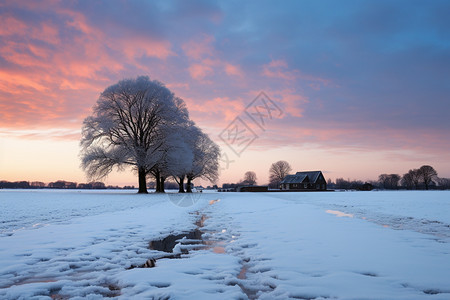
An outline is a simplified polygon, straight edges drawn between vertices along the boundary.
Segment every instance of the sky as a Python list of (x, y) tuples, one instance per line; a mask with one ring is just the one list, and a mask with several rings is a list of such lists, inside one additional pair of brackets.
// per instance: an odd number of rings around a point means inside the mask
[[(294, 171), (321, 170), (326, 178), (373, 180), (383, 173), (401, 174), (425, 164), (433, 166), (441, 177), (450, 177), (450, 17), (450, 1), (119, 1), (5, 1), (0, 2), (0, 157), (0, 180), (16, 181), (20, 180), (49, 182), (59, 180), (86, 182), (86, 177), (80, 168), (79, 145), (82, 124), (103, 90), (122, 79), (145, 75), (162, 82), (187, 104), (191, 118), (222, 148), (220, 183), (239, 181), (246, 171), (256, 171), (259, 185), (267, 183), (269, 166), (279, 160), (288, 160)], [(136, 175), (128, 171), (111, 173), (104, 182), (115, 185), (137, 185)]]

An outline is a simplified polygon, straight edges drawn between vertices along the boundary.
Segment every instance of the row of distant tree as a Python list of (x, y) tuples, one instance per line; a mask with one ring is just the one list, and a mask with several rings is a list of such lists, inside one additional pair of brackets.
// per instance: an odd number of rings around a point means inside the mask
[[(450, 178), (439, 178), (435, 168), (425, 165), (417, 169), (411, 169), (402, 176), (395, 174), (381, 174), (377, 181), (366, 181), (337, 178), (334, 183), (331, 179), (328, 179), (327, 184), (328, 189), (364, 190), (379, 189), (386, 189), (390, 190), (401, 189), (417, 190), (422, 189), (450, 189)], [(134, 189), (134, 186), (127, 186), (121, 187), (108, 185), (107, 187), (103, 182), (79, 183), (60, 180), (48, 184), (38, 181), (29, 182), (27, 181), (18, 181), (14, 182), (4, 181), (0, 181), (0, 188), (25, 189), (52, 188), (57, 189)], [(269, 187), (275, 189), (279, 188), (280, 182), (284, 177), (290, 173), (292, 169), (287, 161), (279, 161), (272, 164), (269, 170)], [(240, 186), (247, 185), (255, 185), (257, 181), (256, 173), (252, 171), (248, 171), (244, 174), (244, 178), (235, 183), (223, 183), (222, 189), (235, 189)], [(170, 189), (179, 189), (179, 183), (174, 181), (166, 181), (163, 188)], [(148, 187), (152, 189), (157, 189), (156, 182), (149, 182)], [(217, 189), (217, 185), (207, 187)], [(184, 188), (188, 188), (186, 184)]]
[[(122, 186), (124, 187), (109, 185), (105, 185), (105, 183), (101, 182), (80, 183), (60, 180), (54, 182), (46, 183), (38, 181), (17, 181), (13, 182), (2, 180), (0, 183), (0, 189), (135, 189), (135, 185), (129, 186)], [(164, 184), (165, 189), (176, 190), (174, 189), (179, 189), (179, 184), (174, 181), (166, 181)], [(156, 189), (156, 182), (149, 182), (147, 187), (151, 189)], [(216, 188), (217, 190), (217, 185), (208, 188)], [(185, 184), (185, 188), (187, 189), (187, 184)]]
[[(276, 189), (280, 187), (280, 183), (284, 178), (287, 175), (292, 171), (292, 168), (288, 162), (284, 161), (278, 161), (273, 163), (269, 169), (269, 184), (268, 184), (270, 188)], [(244, 178), (240, 180), (236, 183), (224, 183), (222, 186), (223, 189), (235, 189), (240, 186), (247, 185), (256, 185), (257, 181), (257, 177), (255, 172), (251, 171), (247, 171), (244, 175)]]
[(346, 180), (342, 178), (337, 178), (335, 182), (333, 182), (329, 179), (327, 184), (328, 188), (335, 189), (346, 189), (363, 190), (376, 188), (378, 189), (395, 190), (399, 189), (418, 190), (439, 189), (443, 190), (450, 189), (450, 178), (440, 178), (436, 170), (432, 166), (424, 165), (419, 168), (410, 170), (402, 176), (398, 174), (383, 174), (379, 175), (378, 180), (365, 182), (358, 180)]
[(0, 188), (9, 189), (41, 189), (45, 188), (58, 189), (134, 189), (134, 186), (126, 186), (122, 187), (109, 185), (107, 186), (102, 182), (79, 183), (60, 180), (46, 184), (46, 183), (38, 181), (31, 181), (33, 182), (25, 181), (20, 181), (12, 182), (2, 180), (4, 181), (0, 181)]
[[(435, 169), (428, 165), (424, 165), (419, 168), (410, 170), (402, 176), (398, 174), (381, 174), (377, 181), (347, 180), (343, 178), (337, 178), (335, 182), (328, 178), (327, 187), (329, 189), (369, 190), (376, 189), (417, 189), (415, 190), (424, 189), (450, 189), (450, 178), (439, 178)], [(282, 180), (293, 170), (288, 162), (284, 161), (279, 161), (272, 164), (269, 170), (269, 187), (273, 189), (278, 189)], [(223, 189), (234, 189), (243, 185), (255, 185), (257, 180), (255, 172), (251, 171), (247, 171), (244, 175), (244, 179), (236, 183), (224, 183), (222, 186)]]
[[(274, 189), (279, 188), (281, 182), (287, 174), (288, 176), (292, 169), (292, 168), (288, 162), (284, 161), (278, 161), (273, 163), (269, 169), (269, 187)], [(235, 188), (239, 186), (248, 185), (256, 185), (257, 181), (257, 177), (255, 172), (251, 171), (247, 171), (244, 175), (244, 178), (237, 183), (227, 183), (223, 184), (223, 188), (226, 189)]]

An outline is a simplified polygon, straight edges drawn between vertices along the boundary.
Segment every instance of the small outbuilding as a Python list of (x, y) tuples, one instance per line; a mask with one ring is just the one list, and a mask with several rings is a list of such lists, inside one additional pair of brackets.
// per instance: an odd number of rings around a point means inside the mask
[(239, 192), (268, 192), (268, 186), (241, 186), (237, 188), (238, 193)]
[(327, 184), (325, 179), (321, 171), (308, 171), (304, 172), (298, 172), (293, 175), (287, 175), (280, 183), (280, 190), (287, 190), (310, 191), (323, 191), (327, 190)]

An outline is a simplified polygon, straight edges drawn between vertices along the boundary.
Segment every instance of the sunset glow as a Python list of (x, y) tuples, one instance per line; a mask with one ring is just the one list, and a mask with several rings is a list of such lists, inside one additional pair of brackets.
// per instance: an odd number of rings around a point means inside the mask
[[(55, 181), (59, 179), (80, 182), (87, 180), (79, 166), (79, 143), (82, 123), (103, 90), (120, 79), (146, 75), (163, 83), (186, 102), (191, 117), (222, 149), (229, 159), (228, 164), (223, 161), (219, 183), (239, 181), (249, 169), (256, 172), (259, 184), (267, 184), (269, 165), (279, 160), (287, 160), (295, 170), (322, 170), (326, 178), (376, 179), (380, 173), (404, 173), (425, 164), (433, 166), (441, 177), (450, 177), (450, 25), (448, 1), (415, 2), (403, 1), (287, 1), (282, 3), (265, 1), (234, 2), (172, 1), (45, 1), (3, 1), (0, 5), (0, 153), (0, 180)], [(263, 91), (283, 112), (281, 116), (267, 119), (264, 128), (256, 132), (257, 137), (240, 155), (236, 155), (219, 136), (241, 113)], [(130, 171), (110, 174), (106, 182), (113, 185), (136, 185), (136, 176)]]

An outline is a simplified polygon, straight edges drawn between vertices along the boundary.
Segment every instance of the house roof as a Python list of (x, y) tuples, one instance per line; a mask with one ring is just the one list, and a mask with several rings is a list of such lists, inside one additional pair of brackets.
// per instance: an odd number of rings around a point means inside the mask
[(320, 171), (307, 171), (305, 172), (298, 172), (294, 175), (288, 175), (279, 183), (299, 183), (308, 182), (315, 183), (319, 177), (322, 172)]
[(306, 179), (307, 175), (300, 175), (294, 174), (296, 175), (288, 175), (279, 183), (300, 183), (304, 181)]

